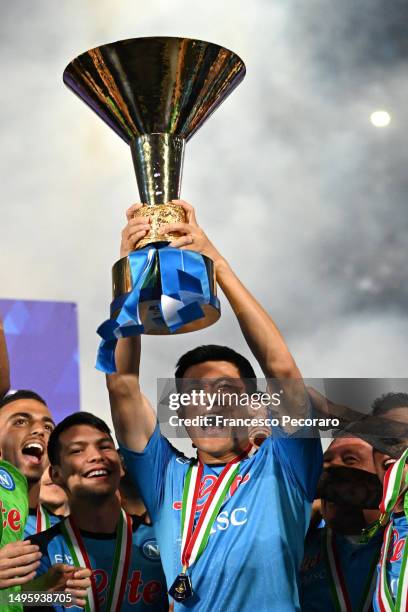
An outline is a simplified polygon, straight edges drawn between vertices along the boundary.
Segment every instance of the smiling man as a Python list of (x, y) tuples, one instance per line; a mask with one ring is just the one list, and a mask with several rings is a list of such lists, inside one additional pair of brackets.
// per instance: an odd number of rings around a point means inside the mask
[[(324, 527), (310, 529), (305, 544), (305, 553), (300, 572), (301, 609), (307, 612), (325, 612), (329, 610), (368, 610), (372, 600), (376, 578), (375, 570), (379, 559), (382, 539), (382, 533), (378, 533), (366, 544), (361, 543), (361, 531), (379, 517), (379, 511), (350, 504), (349, 499), (338, 503), (322, 499), (321, 504)], [(347, 470), (363, 478), (367, 473), (367, 480), (375, 471), (371, 446), (360, 438), (342, 436), (333, 441), (324, 454), (324, 475), (330, 474), (334, 481), (336, 469), (341, 472), (341, 478), (347, 478)], [(342, 479), (338, 479), (338, 499), (342, 498)], [(354, 486), (361, 486), (357, 479)], [(354, 501), (358, 496), (359, 491), (356, 496), (351, 496)], [(345, 493), (350, 494), (350, 486)]]
[(390, 392), (379, 397), (373, 402), (371, 414), (349, 424), (346, 430), (348, 434), (359, 437), (373, 447), (373, 460), (377, 475), (383, 485), (383, 495), (380, 507), (381, 517), (364, 532), (364, 541), (377, 537), (380, 527), (385, 527), (383, 546), (377, 568), (377, 578), (373, 606), (375, 612), (397, 612), (408, 609), (408, 549), (407, 545), (408, 525), (408, 466), (406, 465), (408, 457), (408, 394), (404, 392)]
[[(350, 437), (346, 435), (342, 435), (333, 441), (325, 452), (323, 458), (324, 464), (324, 468), (336, 467), (353, 468), (367, 472), (370, 474), (376, 474), (376, 469), (373, 460), (373, 447), (367, 442), (357, 437)], [(358, 507), (354, 509), (349, 507), (344, 508), (341, 505), (332, 503), (326, 500), (322, 500), (323, 513), (324, 513), (326, 520), (339, 521), (341, 532), (349, 531), (350, 533), (359, 534), (361, 530), (376, 520), (379, 515), (379, 511), (371, 507), (367, 508)], [(349, 522), (348, 527), (346, 527), (348, 520)]]
[[(5, 397), (0, 403), (0, 455), (2, 459), (7, 461), (16, 467), (27, 479), (29, 503), (29, 514), (25, 528), (24, 535), (26, 537), (46, 527), (49, 523), (53, 524), (59, 519), (44, 509), (42, 515), (39, 506), (39, 496), (42, 476), (48, 465), (47, 445), (50, 434), (54, 427), (54, 421), (44, 399), (35, 392), (27, 390), (20, 390)], [(48, 516), (45, 521), (45, 512)]]
[[(197, 459), (190, 460), (181, 455), (160, 433), (155, 412), (139, 386), (140, 338), (126, 338), (119, 341), (116, 353), (117, 373), (107, 377), (114, 426), (128, 470), (137, 483), (155, 527), (170, 593), (175, 600), (174, 610), (192, 610), (280, 612), (299, 610), (297, 574), (303, 555), (303, 542), (309, 520), (310, 509), (321, 468), (321, 439), (307, 439), (301, 436), (276, 435), (264, 441), (259, 451), (250, 456), (249, 434), (239, 437), (228, 427), (215, 432), (212, 426), (190, 433), (197, 450)], [(308, 416), (310, 407), (300, 373), (281, 334), (268, 314), (243, 285), (197, 224), (193, 208), (188, 203), (177, 201), (186, 211), (188, 222), (163, 227), (161, 232), (176, 231), (182, 235), (171, 246), (193, 249), (213, 259), (217, 279), (236, 316), (245, 340), (267, 379), (279, 378), (288, 409), (299, 416)], [(176, 375), (177, 386), (181, 390), (197, 383), (212, 391), (233, 386), (241, 393), (256, 391), (255, 373), (247, 359), (229, 347), (206, 345), (192, 350), (179, 359)], [(133, 217), (137, 205), (128, 210), (128, 224), (122, 235), (121, 255), (125, 256), (149, 230), (149, 221)], [(215, 411), (220, 415), (229, 410), (229, 406), (217, 407)]]
[[(41, 557), (38, 546), (29, 541), (21, 542), (22, 529), (26, 537), (46, 527), (46, 521), (41, 520), (45, 513), (38, 509), (41, 478), (48, 464), (47, 445), (54, 423), (45, 401), (36, 392), (21, 390), (4, 398), (0, 403), (0, 456), (5, 470), (4, 465), (10, 465), (14, 471), (12, 475), (13, 480), (22, 479), (24, 487), (20, 494), (26, 499), (19, 499), (11, 490), (11, 495), (3, 495), (4, 487), (0, 487), (0, 494), (3, 522), (3, 530), (0, 553), (0, 585), (2, 589), (17, 588), (23, 585), (32, 590), (39, 588), (46, 590), (56, 587), (62, 590), (73, 586), (72, 593), (77, 595), (80, 601), (89, 582), (87, 570), (74, 571), (63, 564), (56, 565), (46, 577), (46, 581), (39, 587), (32, 582)], [(30, 504), (30, 514), (25, 525), (25, 515), (21, 508)], [(58, 517), (48, 513), (50, 522), (59, 521)]]
[(90, 413), (78, 412), (66, 418), (57, 425), (50, 438), (48, 449), (53, 481), (65, 490), (69, 501), (71, 515), (50, 529), (30, 538), (33, 543), (39, 546), (42, 556), (37, 573), (39, 580), (54, 564), (63, 563), (76, 566), (86, 566), (92, 573), (92, 588), (88, 594), (90, 610), (168, 610), (165, 583), (153, 529), (141, 524), (139, 517), (129, 515), (122, 510), (118, 490), (123, 471), (120, 458), (106, 423)]
[[(41, 398), (35, 394), (29, 398), (24, 394), (5, 397), (10, 387), (10, 376), (8, 355), (3, 323), (0, 318), (0, 511), (0, 587), (4, 601), (10, 596), (20, 591), (21, 587), (31, 581), (38, 566), (40, 554), (37, 547), (28, 542), (21, 542), (27, 519), (29, 499), (36, 505), (38, 500), (37, 471), (35, 464), (41, 464), (49, 433), (47, 424), (53, 425), (51, 417)], [(21, 605), (8, 603), (7, 609), (11, 611), (23, 609)], [(29, 452), (36, 453), (31, 462), (24, 454)], [(30, 451), (30, 442), (38, 448)], [(30, 413), (32, 407), (34, 412)]]

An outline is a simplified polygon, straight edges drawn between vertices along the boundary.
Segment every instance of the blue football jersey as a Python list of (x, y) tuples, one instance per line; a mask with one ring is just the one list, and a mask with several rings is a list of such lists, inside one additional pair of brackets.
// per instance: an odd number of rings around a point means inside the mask
[[(312, 530), (306, 539), (304, 557), (299, 574), (299, 585), (301, 608), (304, 612), (325, 612), (336, 609), (332, 596), (327, 563), (324, 552), (326, 528)], [(334, 537), (339, 560), (347, 591), (353, 610), (360, 611), (360, 607), (367, 583), (371, 575), (371, 583), (375, 582), (375, 568), (380, 556), (382, 537), (382, 532), (377, 534), (366, 544), (362, 544), (356, 539), (336, 533)]]
[[(399, 576), (400, 576), (402, 561), (405, 548), (408, 531), (408, 522), (404, 513), (394, 513), (392, 517), (393, 526), (392, 527), (391, 541), (386, 561), (386, 577), (390, 592), (395, 601), (397, 593)], [(374, 600), (374, 612), (381, 612), (378, 600), (379, 582), (379, 572), (380, 566), (377, 567), (377, 579), (376, 590)]]
[[(26, 523), (24, 530), (24, 540), (31, 536), (37, 533), (37, 513), (36, 509), (30, 508)], [(60, 522), (62, 518), (61, 516), (58, 516), (48, 511), (48, 515), (50, 522), (51, 527)]]
[[(133, 534), (131, 560), (124, 600), (121, 605), (121, 612), (140, 611), (168, 611), (167, 590), (158, 547), (153, 526), (142, 525), (137, 518), (133, 516)], [(116, 534), (106, 534), (81, 531), (82, 538), (86, 548), (95, 579), (100, 610), (104, 611), (111, 581), (112, 568), (116, 542)], [(42, 555), (41, 564), (37, 571), (37, 576), (46, 573), (51, 566), (58, 563), (74, 564), (61, 529), (60, 522), (52, 528), (34, 536), (30, 537), (31, 543), (39, 545)], [(78, 612), (83, 608), (75, 607), (69, 607), (69, 611)], [(59, 611), (64, 610), (63, 606), (54, 608)]]
[[(299, 610), (297, 572), (303, 557), (303, 546), (310, 515), (310, 506), (322, 468), (322, 453), (320, 439), (282, 438), (268, 438), (256, 453), (240, 462), (239, 472), (231, 486), (213, 526), (205, 551), (189, 571), (195, 596), (182, 604), (175, 602), (175, 610), (195, 610), (217, 612), (275, 611), (286, 612)], [(184, 480), (191, 461), (179, 453), (161, 434), (157, 426), (144, 451), (139, 454), (122, 447), (121, 451), (125, 459), (128, 472), (135, 480), (154, 523), (168, 586), (169, 588), (181, 570), (181, 511)], [(219, 465), (205, 465), (200, 488), (196, 521), (223, 467)]]

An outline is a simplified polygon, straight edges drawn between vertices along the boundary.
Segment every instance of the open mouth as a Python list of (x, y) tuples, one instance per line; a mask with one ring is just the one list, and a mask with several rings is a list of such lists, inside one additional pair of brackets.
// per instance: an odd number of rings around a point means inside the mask
[(84, 475), (85, 478), (94, 479), (98, 479), (107, 477), (110, 473), (107, 469), (103, 468), (99, 468), (101, 469), (94, 469), (87, 472)]
[(41, 443), (37, 442), (28, 442), (23, 446), (22, 450), (22, 454), (28, 457), (31, 463), (36, 464), (40, 464), (42, 460), (45, 451), (44, 447)]

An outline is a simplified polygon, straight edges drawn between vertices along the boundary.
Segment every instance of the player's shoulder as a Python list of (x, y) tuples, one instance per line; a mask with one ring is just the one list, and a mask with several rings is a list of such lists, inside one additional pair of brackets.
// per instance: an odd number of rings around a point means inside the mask
[(132, 532), (134, 533), (139, 530), (144, 524), (145, 526), (145, 515), (132, 515), (134, 514), (130, 515), (130, 516), (132, 523)]
[(136, 541), (140, 541), (144, 539), (155, 539), (155, 529), (153, 525), (146, 523), (146, 514), (141, 516), (137, 515), (131, 515), (133, 536), (135, 542), (135, 535), (136, 537)]
[(31, 535), (25, 538), (26, 540), (30, 540), (31, 543), (39, 546), (40, 550), (42, 553), (46, 552), (51, 541), (58, 537), (62, 535), (62, 531), (61, 526), (64, 521), (60, 521), (48, 529), (39, 533)]
[(166, 456), (170, 461), (179, 457), (184, 457), (183, 453), (180, 450), (173, 446), (169, 439), (164, 435), (161, 432), (158, 422), (145, 447), (142, 451), (137, 451), (131, 448), (128, 448), (119, 441), (119, 449), (124, 458), (127, 465), (131, 465), (136, 462), (136, 463), (143, 462), (147, 460), (150, 461), (159, 457)]
[(273, 437), (274, 436), (270, 435), (262, 441), (262, 443), (258, 446), (253, 446), (250, 450), (246, 458), (241, 462), (244, 466), (245, 463), (256, 465), (258, 463), (267, 461), (269, 459), (274, 459), (274, 446), (275, 442)]

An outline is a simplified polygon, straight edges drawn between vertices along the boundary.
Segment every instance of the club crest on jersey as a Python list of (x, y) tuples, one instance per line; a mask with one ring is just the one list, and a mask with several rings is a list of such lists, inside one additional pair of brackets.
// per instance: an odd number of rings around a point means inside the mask
[(142, 548), (142, 552), (145, 558), (149, 560), (158, 561), (160, 558), (160, 553), (158, 545), (156, 540), (154, 539), (147, 539), (143, 544)]
[(0, 468), (0, 486), (5, 489), (9, 491), (13, 491), (15, 488), (15, 483), (10, 473), (5, 469), (4, 468)]

